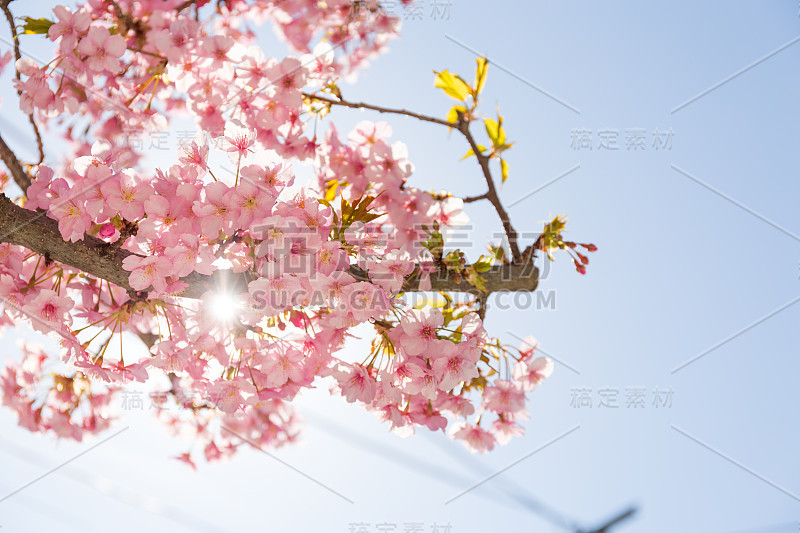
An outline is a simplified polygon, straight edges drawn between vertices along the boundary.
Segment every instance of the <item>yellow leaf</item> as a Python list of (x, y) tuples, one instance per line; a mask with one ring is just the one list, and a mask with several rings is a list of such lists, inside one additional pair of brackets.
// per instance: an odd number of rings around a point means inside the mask
[[(470, 148), (467, 152), (462, 158), (462, 160), (466, 159), (471, 156), (475, 155), (473, 150)], [(487, 150), (485, 147), (481, 145), (477, 145), (478, 150), (482, 153)]]
[(494, 145), (498, 144), (497, 142), (499, 126), (498, 122), (493, 119), (488, 118), (484, 120), (485, 127), (487, 134)]
[(481, 92), (485, 84), (486, 80), (486, 76), (488, 69), (488, 59), (482, 57), (476, 58), (477, 64), (476, 75), (474, 88), (475, 88), (474, 96), (477, 97)]
[(503, 127), (502, 126), (502, 117), (498, 115), (498, 120), (490, 119), (484, 119), (485, 129), (495, 148), (499, 152), (511, 146), (506, 146), (506, 135)]
[(458, 121), (458, 110), (465, 114), (467, 111), (466, 107), (460, 105), (456, 105), (451, 108), (447, 114), (446, 119), (448, 122), (455, 123)]
[(502, 146), (504, 145), (506, 140), (506, 136), (505, 131), (502, 125), (502, 117), (497, 117), (499, 118), (498, 127), (498, 135), (497, 142), (498, 146)]
[(500, 160), (501, 168), (501, 173), (502, 183), (504, 183), (508, 178), (508, 164), (506, 160), (502, 159)]
[(334, 179), (327, 182), (327, 185), (324, 197), (326, 201), (330, 202), (335, 198), (338, 186), (338, 181)]
[(22, 26), (24, 34), (47, 34), (50, 28), (53, 24), (53, 22), (45, 18), (35, 19), (28, 17), (22, 17), (25, 22), (26, 23)]
[(457, 100), (463, 101), (465, 102), (471, 91), (469, 86), (463, 79), (445, 70), (441, 72), (435, 72), (437, 75), (435, 79), (435, 86), (442, 89), (447, 95)]

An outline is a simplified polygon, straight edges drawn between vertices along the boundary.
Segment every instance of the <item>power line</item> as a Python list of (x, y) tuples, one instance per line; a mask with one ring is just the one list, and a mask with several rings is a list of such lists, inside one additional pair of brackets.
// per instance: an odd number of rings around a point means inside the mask
[[(189, 530), (202, 531), (214, 531), (223, 532), (228, 531), (214, 524), (198, 520), (195, 516), (167, 503), (162, 500), (158, 504), (162, 509), (158, 510), (146, 505), (141, 498), (131, 493), (120, 490), (118, 486), (112, 485), (100, 491), (91, 480), (91, 476), (84, 471), (78, 471), (78, 475), (73, 474), (60, 470), (58, 474), (93, 490), (98, 491), (116, 501), (160, 517), (182, 526)], [(29, 464), (40, 467), (49, 461), (45, 458), (26, 450), (21, 450), (15, 446), (11, 447), (8, 442), (3, 442), (0, 446), (0, 450), (21, 459)], [(76, 470), (73, 466), (72, 470)]]

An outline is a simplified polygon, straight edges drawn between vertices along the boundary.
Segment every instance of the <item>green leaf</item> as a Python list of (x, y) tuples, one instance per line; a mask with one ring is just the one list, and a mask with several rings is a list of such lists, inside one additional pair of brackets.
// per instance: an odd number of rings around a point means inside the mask
[(465, 276), (464, 276), (468, 283), (475, 287), (479, 290), (485, 292), (486, 290), (486, 286), (485, 281), (472, 266), (465, 268), (464, 272)]
[(460, 101), (466, 102), (467, 97), (471, 92), (469, 85), (462, 79), (456, 75), (451, 74), (446, 70), (439, 72), (434, 71), (436, 75), (434, 86), (440, 88), (449, 96)]
[(505, 256), (505, 252), (504, 248), (500, 245), (494, 246), (496, 245), (489, 245), (488, 248), (494, 260), (501, 263), (506, 263)]
[(23, 29), (23, 34), (47, 34), (50, 28), (53, 24), (53, 22), (45, 18), (35, 19), (28, 17), (22, 17), (25, 23), (22, 27)]
[(500, 159), (501, 171), (501, 182), (504, 183), (508, 178), (508, 164), (506, 160), (502, 159)]
[(490, 256), (481, 255), (478, 260), (472, 266), (478, 273), (486, 272), (490, 270), (494, 262), (494, 257)]
[(477, 63), (476, 75), (475, 79), (474, 92), (473, 96), (476, 98), (482, 91), (486, 81), (486, 76), (488, 69), (488, 59), (480, 57), (476, 59)]

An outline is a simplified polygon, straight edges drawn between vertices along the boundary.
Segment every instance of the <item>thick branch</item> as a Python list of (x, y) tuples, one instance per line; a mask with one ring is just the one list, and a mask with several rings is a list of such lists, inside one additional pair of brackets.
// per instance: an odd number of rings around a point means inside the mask
[[(25, 247), (32, 251), (128, 290), (132, 290), (128, 282), (129, 273), (122, 268), (122, 262), (131, 252), (114, 247), (94, 237), (85, 235), (83, 240), (73, 243), (64, 241), (58, 229), (58, 223), (46, 216), (44, 211), (31, 211), (18, 206), (5, 196), (0, 194), (0, 243), (9, 243)], [(538, 283), (538, 271), (531, 262), (525, 264), (499, 265), (481, 275), (485, 282), (487, 293), (510, 291), (534, 291)], [(184, 297), (199, 299), (206, 291), (224, 289), (234, 291), (245, 291), (247, 285), (244, 275), (233, 275), (228, 271), (221, 271), (211, 276), (194, 273), (181, 279), (189, 286), (180, 294)], [(439, 271), (430, 274), (431, 290), (476, 293), (476, 289), (461, 278), (458, 282), (452, 272)], [(402, 289), (408, 292), (419, 291), (419, 275), (410, 277)], [(353, 265), (348, 272), (357, 280), (368, 281), (367, 271)]]
[(123, 259), (132, 253), (124, 250), (114, 250), (106, 243), (97, 238), (86, 235), (83, 240), (74, 243), (64, 241), (59, 231), (57, 222), (47, 217), (43, 210), (32, 211), (19, 207), (4, 195), (0, 195), (0, 243), (8, 243), (22, 246), (49, 258), (130, 290), (128, 282), (129, 273), (122, 269), (121, 264)]
[(5, 142), (1, 135), (0, 138), (0, 157), (9, 170), (14, 181), (24, 194), (30, 184), (30, 177), (25, 171), (22, 165), (8, 145)]

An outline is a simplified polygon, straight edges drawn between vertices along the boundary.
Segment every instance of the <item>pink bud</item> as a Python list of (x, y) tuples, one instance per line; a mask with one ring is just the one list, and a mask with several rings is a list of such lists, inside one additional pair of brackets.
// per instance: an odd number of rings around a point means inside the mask
[(110, 223), (105, 223), (100, 229), (98, 234), (100, 238), (104, 238), (104, 239), (112, 237), (116, 233), (116, 229), (114, 225)]

